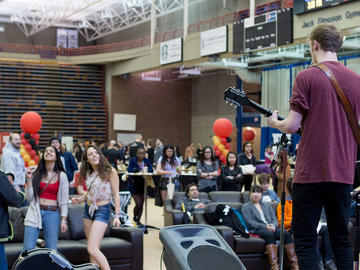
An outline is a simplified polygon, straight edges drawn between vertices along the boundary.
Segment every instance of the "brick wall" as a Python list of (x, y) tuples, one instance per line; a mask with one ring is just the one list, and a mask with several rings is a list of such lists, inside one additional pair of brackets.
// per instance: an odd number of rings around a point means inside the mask
[(116, 139), (117, 133), (123, 131), (113, 131), (113, 113), (136, 114), (136, 133), (140, 133), (145, 140), (149, 138), (156, 139), (158, 136), (164, 139), (165, 143), (169, 143), (175, 146), (179, 146), (183, 156), (185, 148), (191, 141), (191, 80), (181, 80), (173, 82), (161, 82), (143, 81), (139, 75), (131, 75), (130, 77), (116, 76), (112, 78), (112, 84), (110, 122), (111, 128), (110, 139)]

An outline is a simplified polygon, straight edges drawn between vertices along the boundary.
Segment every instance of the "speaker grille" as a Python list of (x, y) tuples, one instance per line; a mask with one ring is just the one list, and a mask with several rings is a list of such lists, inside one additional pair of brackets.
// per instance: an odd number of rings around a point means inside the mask
[(239, 270), (239, 261), (230, 254), (222, 249), (216, 247), (210, 246), (199, 246), (190, 251), (188, 255), (188, 263), (191, 269), (192, 270), (217, 270), (221, 269), (232, 270)]

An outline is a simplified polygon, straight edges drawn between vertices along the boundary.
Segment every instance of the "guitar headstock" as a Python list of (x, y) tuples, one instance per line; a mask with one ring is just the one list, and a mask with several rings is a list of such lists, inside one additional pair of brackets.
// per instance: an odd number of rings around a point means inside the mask
[(248, 98), (246, 93), (242, 90), (232, 87), (230, 87), (224, 91), (224, 99), (228, 104), (228, 102), (236, 106), (243, 106), (250, 105), (251, 103)]

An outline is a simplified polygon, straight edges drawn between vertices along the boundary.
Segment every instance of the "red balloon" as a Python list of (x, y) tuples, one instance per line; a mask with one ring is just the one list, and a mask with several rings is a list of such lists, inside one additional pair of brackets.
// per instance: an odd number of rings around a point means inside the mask
[(231, 145), (229, 144), (231, 143), (226, 143), (225, 146), (226, 149), (230, 150)]
[(221, 155), (220, 158), (220, 159), (223, 163), (227, 160), (226, 159), (225, 155)]
[(33, 160), (34, 159), (36, 155), (36, 151), (35, 150), (31, 150), (30, 152), (30, 156)]
[(27, 141), (27, 140), (23, 138), (22, 140), (21, 138), (21, 144), (25, 145), (24, 146), (29, 143)]
[(215, 153), (215, 155), (219, 157), (221, 155), (221, 151), (220, 150), (216, 150)]
[(215, 134), (216, 135), (220, 137), (228, 137), (232, 133), (233, 127), (231, 121), (225, 118), (220, 118), (216, 120), (213, 125), (213, 130)]
[(220, 140), (223, 145), (225, 145), (227, 143), (227, 139), (224, 137), (223, 136)]
[(246, 141), (253, 141), (256, 135), (256, 133), (254, 129), (252, 128), (246, 128), (243, 132), (243, 139)]
[(30, 144), (27, 144), (24, 146), (26, 151), (29, 152), (31, 151), (32, 147)]
[(21, 132), (20, 137), (21, 135), (21, 139), (23, 139), (25, 134), (25, 132)]
[(39, 143), (39, 139), (36, 139), (35, 141), (38, 146)]
[(37, 133), (40, 129), (42, 125), (42, 119), (40, 115), (36, 112), (32, 111), (27, 111), (29, 112), (24, 113), (21, 118), (20, 121), (20, 125), (23, 131), (30, 133)]
[(37, 133), (33, 135), (33, 137), (35, 140), (39, 140), (40, 136), (41, 135)]
[(34, 160), (37, 164), (39, 161), (39, 156), (35, 156), (34, 159)]
[(213, 147), (214, 151), (215, 151), (219, 150), (217, 145), (216, 145)]

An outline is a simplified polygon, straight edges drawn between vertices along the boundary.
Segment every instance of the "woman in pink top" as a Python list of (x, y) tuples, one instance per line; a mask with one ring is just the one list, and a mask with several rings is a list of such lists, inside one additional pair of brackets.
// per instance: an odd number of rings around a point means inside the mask
[(84, 213), (83, 218), (85, 235), (88, 241), (87, 248), (90, 257), (90, 261), (99, 265), (102, 270), (110, 270), (109, 264), (105, 256), (100, 250), (100, 244), (110, 220), (110, 200), (112, 195), (115, 203), (115, 215), (113, 223), (113, 226), (120, 226), (120, 219), (119, 221), (120, 211), (119, 184), (118, 176), (116, 171), (97, 148), (93, 146), (89, 146), (83, 154), (80, 170), (80, 186), (84, 180), (88, 191), (74, 199), (75, 203), (82, 201), (85, 201)]

